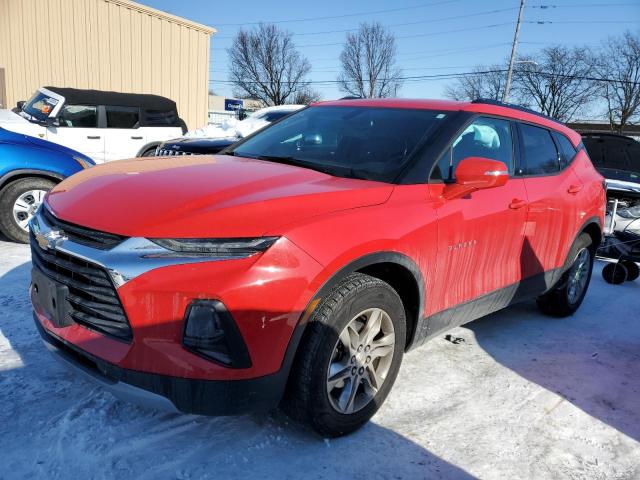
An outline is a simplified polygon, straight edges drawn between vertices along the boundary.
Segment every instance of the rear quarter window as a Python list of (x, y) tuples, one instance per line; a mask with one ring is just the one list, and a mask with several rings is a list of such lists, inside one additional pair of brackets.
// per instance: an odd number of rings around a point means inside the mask
[(133, 129), (139, 127), (139, 108), (135, 107), (111, 106), (106, 106), (107, 128)]
[(560, 167), (564, 168), (569, 165), (575, 156), (577, 151), (569, 139), (562, 134), (558, 132), (553, 132), (553, 135), (559, 150), (560, 163)]

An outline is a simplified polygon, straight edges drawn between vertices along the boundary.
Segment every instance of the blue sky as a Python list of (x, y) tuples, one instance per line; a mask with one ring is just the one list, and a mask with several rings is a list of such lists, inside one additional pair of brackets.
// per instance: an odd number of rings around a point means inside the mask
[[(346, 33), (342, 30), (357, 29), (360, 22), (378, 21), (390, 28), (397, 36), (398, 64), (405, 76), (434, 75), (468, 71), (475, 65), (501, 62), (509, 56), (520, 0), (498, 0), (481, 2), (468, 0), (359, 0), (355, 1), (333, 0), (306, 2), (298, 0), (266, 1), (154, 0), (137, 0), (141, 3), (217, 28), (218, 32), (211, 40), (210, 86), (217, 94), (232, 96), (232, 87), (227, 82), (228, 65), (226, 49), (230, 47), (234, 36), (240, 28), (252, 28), (256, 22), (272, 22), (293, 33), (295, 43), (312, 64), (311, 81), (334, 81), (339, 71), (339, 55)], [(528, 0), (526, 4), (518, 54), (525, 55), (551, 44), (598, 46), (603, 39), (629, 29), (635, 31), (640, 30), (640, 0)], [(398, 94), (404, 97), (441, 98), (446, 85), (454, 80), (425, 79), (406, 83)], [(335, 84), (317, 84), (312, 86), (326, 99), (337, 98), (344, 95)]]

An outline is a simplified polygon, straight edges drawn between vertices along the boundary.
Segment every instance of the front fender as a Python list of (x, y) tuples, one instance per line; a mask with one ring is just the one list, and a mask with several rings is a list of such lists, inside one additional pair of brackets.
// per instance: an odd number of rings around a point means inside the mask
[(23, 176), (31, 175), (44, 177), (59, 181), (81, 170), (82, 166), (70, 156), (66, 154), (53, 151), (44, 150), (36, 147), (4, 143), (0, 143), (0, 187), (4, 185), (13, 178)]

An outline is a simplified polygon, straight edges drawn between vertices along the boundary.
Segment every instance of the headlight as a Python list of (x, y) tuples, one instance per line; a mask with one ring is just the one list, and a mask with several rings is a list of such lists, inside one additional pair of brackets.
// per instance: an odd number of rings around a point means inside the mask
[(93, 166), (94, 165), (90, 163), (85, 159), (81, 157), (75, 156), (71, 157), (84, 169), (87, 169)]
[(164, 248), (172, 251), (191, 254), (227, 257), (244, 257), (267, 250), (272, 245), (277, 241), (279, 237), (260, 237), (256, 238), (237, 238), (215, 239), (148, 239), (152, 242)]

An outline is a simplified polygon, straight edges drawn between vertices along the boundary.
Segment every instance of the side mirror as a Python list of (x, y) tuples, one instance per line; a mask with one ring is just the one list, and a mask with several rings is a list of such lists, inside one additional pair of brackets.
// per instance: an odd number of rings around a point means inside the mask
[(23, 101), (18, 101), (16, 104), (16, 108), (20, 111), (22, 111), (25, 103), (27, 102)]
[(476, 190), (499, 187), (505, 185), (509, 179), (508, 167), (502, 162), (481, 157), (469, 157), (460, 161), (455, 171), (455, 183), (447, 186), (443, 192), (443, 196), (448, 199), (459, 197), (463, 196)]

